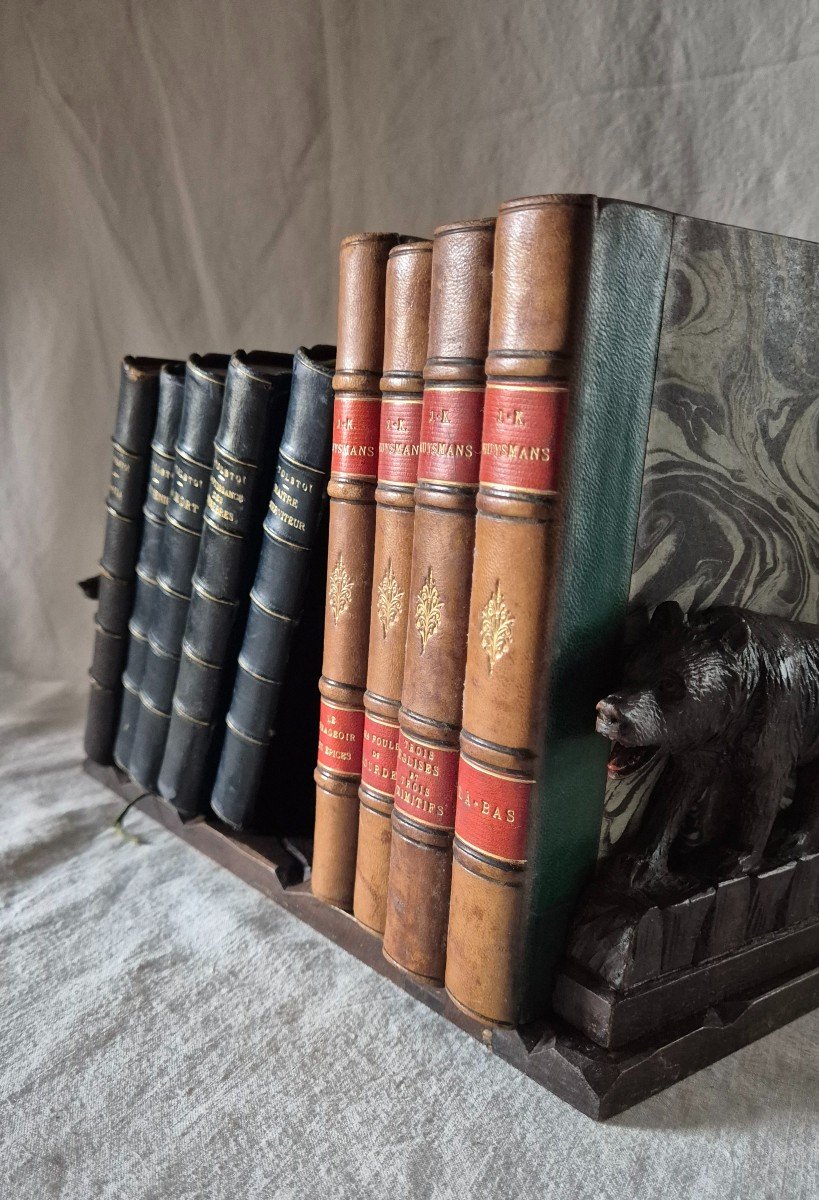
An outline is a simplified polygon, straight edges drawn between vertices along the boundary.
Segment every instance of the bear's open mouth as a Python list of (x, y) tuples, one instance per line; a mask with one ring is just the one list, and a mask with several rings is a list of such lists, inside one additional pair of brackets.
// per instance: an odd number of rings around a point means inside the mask
[(608, 764), (608, 774), (613, 777), (623, 777), (633, 773), (648, 762), (657, 752), (657, 746), (639, 746), (629, 747), (615, 740)]

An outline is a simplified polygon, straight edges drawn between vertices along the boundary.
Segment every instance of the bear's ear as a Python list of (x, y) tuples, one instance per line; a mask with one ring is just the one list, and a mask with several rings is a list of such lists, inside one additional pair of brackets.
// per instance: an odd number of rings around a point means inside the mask
[(710, 634), (733, 653), (738, 654), (747, 646), (750, 636), (750, 628), (740, 611), (728, 609), (719, 613), (710, 624), (709, 630)]
[(623, 626), (623, 651), (628, 652), (639, 646), (649, 627), (648, 608), (644, 605), (639, 605), (628, 612)]
[(684, 615), (678, 601), (666, 601), (657, 606), (652, 614), (651, 623), (652, 633), (659, 633), (664, 634), (683, 628), (685, 621)]

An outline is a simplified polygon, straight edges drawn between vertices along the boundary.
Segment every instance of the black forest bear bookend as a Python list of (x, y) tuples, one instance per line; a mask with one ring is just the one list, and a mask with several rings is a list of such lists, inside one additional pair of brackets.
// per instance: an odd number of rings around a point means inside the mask
[(712, 608), (686, 618), (675, 601), (657, 607), (650, 621), (643, 610), (629, 630), (635, 646), (627, 660), (622, 687), (597, 704), (597, 731), (615, 743), (608, 771), (625, 775), (659, 754), (668, 759), (649, 800), (633, 848), (632, 885), (654, 892), (670, 886), (669, 854), (680, 838), (689, 846), (719, 846), (722, 851), (718, 872), (721, 879), (758, 870), (774, 824), (791, 784), (796, 788), (785, 820), (791, 835), (779, 845), (779, 856), (817, 850), (819, 841), (819, 626), (797, 623), (732, 607)]
[(690, 1018), (714, 1005), (806, 967), (819, 959), (819, 626), (789, 621), (733, 607), (714, 608), (685, 616), (677, 603), (668, 602), (631, 620), (622, 686), (597, 704), (597, 730), (614, 743), (608, 771), (619, 777), (661, 758), (665, 762), (646, 802), (637, 830), (603, 862), (576, 910), (555, 995), (555, 1010), (608, 1048), (668, 1027), (670, 1021)]

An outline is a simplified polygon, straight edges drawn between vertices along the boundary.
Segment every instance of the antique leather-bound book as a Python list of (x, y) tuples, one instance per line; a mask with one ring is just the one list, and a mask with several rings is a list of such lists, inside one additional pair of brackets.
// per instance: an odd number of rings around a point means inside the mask
[(522, 921), (527, 854), (527, 809), (543, 734), (543, 706), (548, 664), (548, 626), (555, 581), (556, 515), (571, 367), (585, 286), (585, 265), (591, 233), (592, 204), (586, 196), (543, 196), (502, 204), (497, 220), (474, 560), (471, 591), (445, 980), (448, 991), (463, 1008), (495, 1022), (518, 1020), (517, 960)]
[(494, 220), (476, 220), (444, 226), (434, 232), (428, 353), (425, 369), (411, 576), (407, 597), (408, 621), (399, 730), (384, 949), (386, 956), (420, 977), (440, 984), (444, 973), (461, 714), (480, 451), (493, 256)]
[(394, 233), (367, 233), (346, 237), (340, 245), (337, 355), (331, 459), (327, 585), (317, 767), (315, 771), (316, 803), (311, 888), (315, 896), (349, 910), (352, 906), (358, 827), (358, 802), (363, 726), (363, 694), (366, 682), (375, 516), (374, 492), (377, 476), (380, 402), (379, 382), (383, 364), (385, 283), (387, 257), (400, 238)]
[(324, 512), (332, 435), (334, 347), (317, 347), (309, 351), (300, 348), (295, 357), (290, 397), (271, 495), (263, 526), (263, 537), (238, 664), (211, 801), (214, 813), (237, 830), (252, 825), (280, 703), (292, 699), (282, 695), (295, 629), (301, 617), (313, 559), (313, 549)]
[(237, 351), (230, 360), (220, 423), (214, 442), (214, 456), (204, 515), (202, 533), (186, 621), (169, 729), (157, 785), (159, 793), (187, 817), (207, 808), (218, 751), (212, 733), (222, 726), (238, 644), (239, 626), (259, 547), (263, 507), (269, 493), (286, 415), (294, 358), (286, 354)]
[(174, 465), (148, 634), (148, 643), (139, 694), (140, 705), (134, 728), (127, 771), (143, 786), (154, 791), (165, 746), (191, 590), (191, 583), (198, 555), (214, 450), (214, 438), (220, 422), (229, 357), (217, 354), (191, 355), (186, 367), (183, 403)]
[(157, 413), (161, 359), (126, 356), (121, 363), (118, 407), (114, 432), (112, 470), (106, 506), (106, 529), (100, 567), (94, 650), (90, 672), (91, 683), (84, 741), (87, 757), (101, 763), (110, 763), (119, 717), (122, 692), (121, 677), (127, 650), (127, 626), (134, 598), (135, 572), (142, 531), (142, 506), (145, 498), (149, 450)]
[(381, 934), (385, 924), (392, 812), (398, 744), (398, 714), (402, 689), (414, 523), (414, 492), (417, 476), (423, 392), (423, 369), (427, 354), (432, 242), (420, 240), (392, 248), (389, 255), (386, 274), (384, 356), (381, 395), (378, 471), (368, 662), (363, 735), (358, 839), (353, 907), (357, 921)]
[[(548, 197), (503, 205), (496, 232), (493, 300), (457, 808), (446, 982), (458, 1003), (491, 1022), (525, 1022), (546, 1011), (572, 908), (597, 859), (604, 814), (604, 849), (636, 818), (656, 767), (624, 778), (608, 775), (610, 743), (595, 733), (595, 703), (618, 686), (625, 620), (631, 606), (677, 600), (686, 610), (731, 603), (772, 615), (815, 623), (819, 617), (819, 575), (814, 566), (819, 524), (816, 460), (819, 247), (809, 242), (713, 223), (614, 200)], [(533, 413), (521, 384), (541, 394), (570, 380), (562, 442), (540, 422), (554, 403), (534, 414), (543, 436), (525, 441)], [(525, 548), (505, 505), (516, 495), (519, 514), (535, 514)], [(557, 508), (536, 471), (556, 465)], [(546, 611), (533, 615), (534, 584), (548, 579)]]
[(145, 502), (143, 506), (143, 532), (136, 572), (136, 588), (133, 609), (128, 625), (129, 640), (126, 665), (122, 677), (123, 694), (118, 730), (113, 752), (114, 760), (122, 769), (128, 770), (133, 734), (139, 711), (139, 693), (148, 645), (147, 641), (156, 586), (156, 579), (175, 458), (176, 442), (184, 395), (185, 363), (163, 364), (159, 380), (159, 394), (156, 424), (152, 441)]
[(601, 843), (606, 851), (638, 816), (662, 760), (630, 775), (608, 774), (610, 743), (594, 731), (595, 703), (619, 687), (624, 619), (630, 610), (676, 600), (686, 611), (731, 604), (789, 620), (819, 623), (819, 476), (816, 449), (819, 432), (819, 247), (814, 243), (603, 199), (596, 202), (588, 287), (567, 435), (563, 497), (562, 563), (555, 600), (545, 748), (531, 813), (524, 929), (521, 941), (521, 1019), (545, 1008), (577, 891), (589, 875)]

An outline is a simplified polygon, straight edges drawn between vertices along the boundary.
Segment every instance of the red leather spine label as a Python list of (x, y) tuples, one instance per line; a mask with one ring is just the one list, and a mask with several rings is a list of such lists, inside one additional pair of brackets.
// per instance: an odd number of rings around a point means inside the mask
[(334, 476), (375, 481), (377, 477), (380, 397), (375, 395), (366, 397), (335, 393), (331, 472)]
[(418, 467), (418, 481), (423, 482), (477, 486), (479, 477), (484, 392), (483, 388), (440, 388), (426, 387), (424, 394)]
[(565, 419), (569, 392), (566, 386), (542, 386), (488, 383), (484, 410), (480, 473), (480, 484), (515, 491), (547, 495), (555, 493), (558, 485)]
[(397, 809), (421, 824), (443, 829), (453, 829), (455, 822), (455, 803), (458, 773), (458, 749), (437, 746), (411, 738), (401, 731), (399, 740), (395, 788), (395, 804)]
[(455, 832), (460, 841), (492, 857), (511, 862), (522, 863), (526, 861), (527, 815), (533, 781), (503, 775), (480, 767), (461, 756), (458, 775)]
[(378, 483), (414, 485), (417, 478), (418, 455), (422, 410), (422, 400), (394, 399), (383, 398), (381, 408), (378, 477)]
[(318, 766), (337, 775), (358, 777), (361, 771), (364, 716), (363, 708), (347, 708), (331, 704), (322, 698), (320, 706), (319, 727)]
[(396, 763), (399, 733), (397, 724), (366, 714), (363, 728), (363, 751), (361, 773), (362, 784), (386, 798), (392, 799), (396, 776)]

